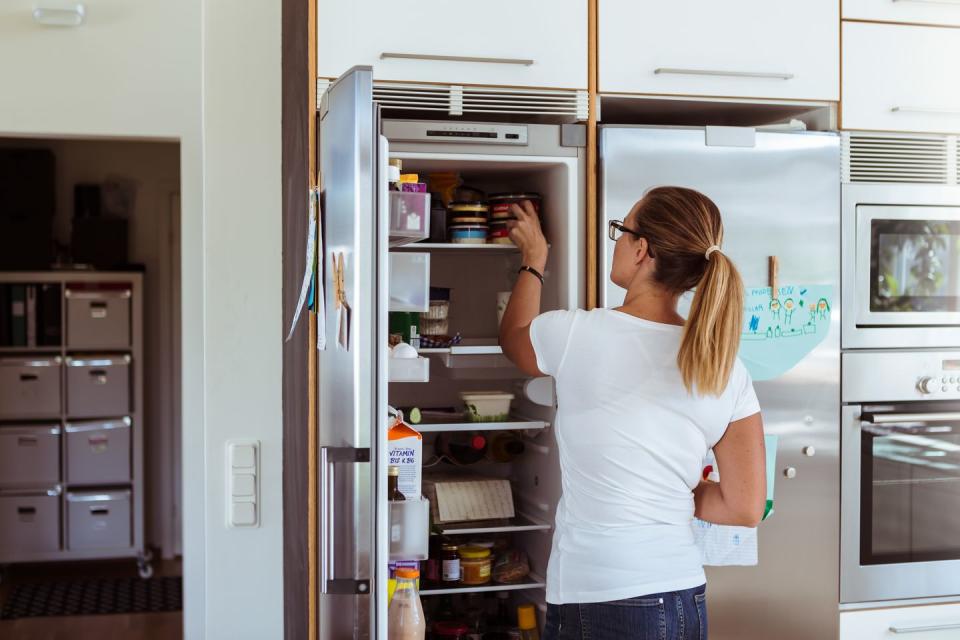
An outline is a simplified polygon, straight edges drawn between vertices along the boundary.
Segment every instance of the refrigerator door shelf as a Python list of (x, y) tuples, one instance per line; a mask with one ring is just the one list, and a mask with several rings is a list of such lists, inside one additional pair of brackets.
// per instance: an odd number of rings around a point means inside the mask
[(388, 382), (423, 383), (430, 382), (429, 371), (430, 358), (419, 357), (415, 359), (397, 358), (388, 358)]
[(461, 586), (449, 588), (434, 588), (426, 587), (420, 591), (420, 596), (430, 596), (475, 593), (487, 593), (503, 591), (514, 591), (538, 589), (545, 589), (545, 580), (541, 577), (535, 574), (531, 573), (523, 582), (514, 584), (500, 584), (493, 582), (480, 586)]

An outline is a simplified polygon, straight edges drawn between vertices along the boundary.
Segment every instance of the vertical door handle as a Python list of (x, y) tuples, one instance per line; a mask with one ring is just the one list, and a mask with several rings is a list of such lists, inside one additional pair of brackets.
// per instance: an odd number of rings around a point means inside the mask
[(369, 580), (354, 578), (335, 578), (335, 546), (336, 518), (335, 463), (355, 463), (370, 462), (370, 448), (334, 447), (321, 447), (319, 453), (319, 508), (321, 521), (319, 534), (320, 572), (319, 578), (321, 594), (368, 594), (370, 587)]

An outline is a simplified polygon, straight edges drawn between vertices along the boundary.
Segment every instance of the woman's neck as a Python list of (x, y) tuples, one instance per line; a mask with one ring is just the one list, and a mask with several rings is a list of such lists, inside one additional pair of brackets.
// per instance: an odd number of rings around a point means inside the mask
[(633, 284), (627, 292), (623, 305), (617, 308), (617, 310), (643, 319), (664, 324), (684, 325), (684, 318), (676, 312), (679, 295), (671, 294), (658, 287), (647, 282)]

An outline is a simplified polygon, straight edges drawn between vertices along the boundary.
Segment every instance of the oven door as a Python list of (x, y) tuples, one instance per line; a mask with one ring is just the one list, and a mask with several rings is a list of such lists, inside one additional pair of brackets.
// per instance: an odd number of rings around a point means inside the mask
[(959, 595), (960, 591), (960, 403), (937, 403), (935, 409), (910, 405), (875, 407), (843, 406), (841, 450), (841, 603), (868, 602)]
[(960, 207), (858, 205), (856, 220), (856, 296), (857, 302), (856, 323), (858, 327), (885, 326), (920, 327), (960, 325)]

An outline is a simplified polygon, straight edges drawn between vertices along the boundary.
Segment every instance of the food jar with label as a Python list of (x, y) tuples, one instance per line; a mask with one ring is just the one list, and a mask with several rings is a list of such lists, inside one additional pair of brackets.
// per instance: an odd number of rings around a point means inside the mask
[(458, 552), (458, 547), (454, 544), (443, 544), (441, 551), (442, 573), (442, 581), (448, 583), (458, 583), (461, 579), (461, 561)]
[(459, 549), (461, 576), (462, 584), (471, 586), (487, 584), (491, 581), (492, 567), (492, 556), (491, 549), (472, 546), (466, 546)]

